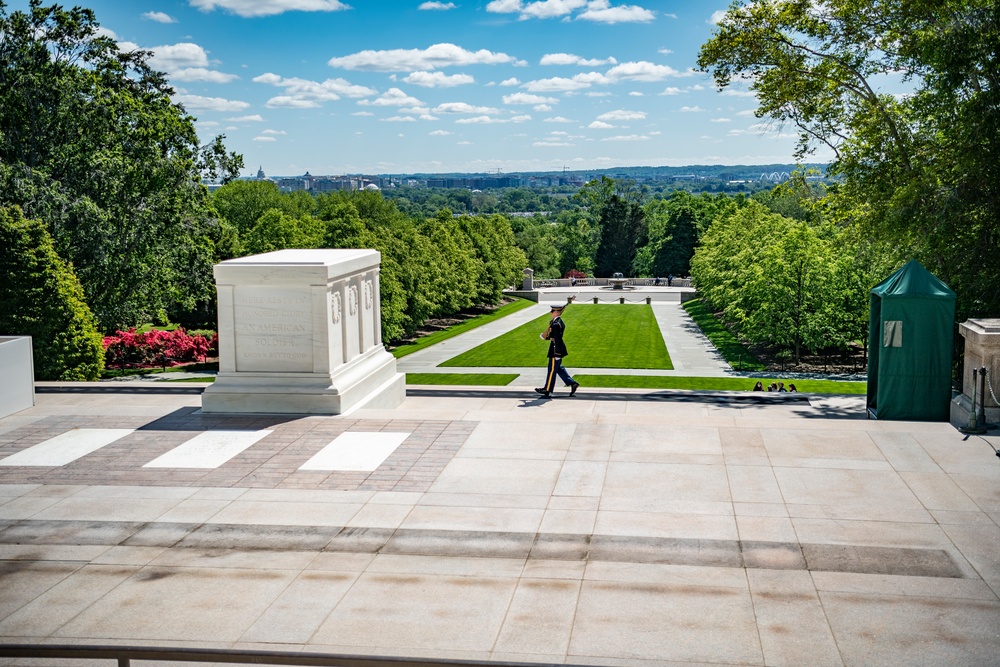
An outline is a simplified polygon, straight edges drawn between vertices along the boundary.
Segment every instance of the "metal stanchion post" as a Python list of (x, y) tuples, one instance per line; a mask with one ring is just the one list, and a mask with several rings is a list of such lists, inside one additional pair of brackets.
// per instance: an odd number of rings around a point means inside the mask
[(979, 392), (979, 404), (976, 413), (976, 426), (984, 432), (986, 431), (985, 399), (986, 395), (986, 378), (987, 368), (983, 365), (978, 372), (980, 377)]
[(972, 376), (972, 402), (970, 408), (969, 418), (965, 427), (959, 429), (961, 432), (969, 434), (982, 434), (986, 432), (985, 428), (978, 427), (977, 408), (977, 389), (976, 376), (979, 369), (973, 369)]

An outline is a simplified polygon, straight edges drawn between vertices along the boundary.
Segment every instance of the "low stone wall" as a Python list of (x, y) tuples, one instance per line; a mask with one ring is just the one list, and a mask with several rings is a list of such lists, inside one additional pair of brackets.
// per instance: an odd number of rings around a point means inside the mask
[[(608, 287), (610, 283), (608, 278), (582, 278), (574, 280), (570, 279), (533, 279), (533, 285), (534, 289), (565, 287)], [(656, 278), (627, 278), (624, 284), (631, 287), (668, 287), (668, 280), (660, 277), (658, 284)], [(669, 287), (691, 287), (691, 280), (687, 278), (673, 278), (670, 282)]]

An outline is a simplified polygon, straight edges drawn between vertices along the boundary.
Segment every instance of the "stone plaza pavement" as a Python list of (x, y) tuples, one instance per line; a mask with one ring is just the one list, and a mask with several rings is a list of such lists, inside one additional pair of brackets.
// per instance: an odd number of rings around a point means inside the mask
[[(611, 665), (997, 665), (1000, 660), (1000, 470), (1000, 434), (966, 437), (948, 424), (867, 421), (859, 398), (582, 390), (576, 397), (541, 400), (522, 388), (487, 390), (411, 387), (402, 407), (333, 417), (202, 415), (197, 386), (132, 384), (43, 388), (35, 407), (0, 420), (0, 643), (105, 644), (310, 651), (355, 654)], [(4, 664), (74, 664), (11, 659)]]

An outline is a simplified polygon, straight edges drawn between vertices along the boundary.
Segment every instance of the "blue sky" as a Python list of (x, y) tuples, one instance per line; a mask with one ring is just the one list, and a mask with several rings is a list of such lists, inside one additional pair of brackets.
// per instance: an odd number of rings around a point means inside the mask
[[(410, 0), (88, 0), (102, 26), (126, 48), (152, 49), (156, 68), (165, 71), (204, 140), (224, 132), (229, 148), (243, 154), (248, 175), (262, 166), (268, 175), (371, 173), (539, 171), (645, 165), (792, 163), (793, 130), (769, 127), (754, 118), (755, 99), (745, 91), (716, 92), (708, 76), (693, 71), (699, 47), (711, 35), (713, 15), (725, 9), (726, 2), (651, 0), (455, 0), (447, 3)], [(27, 2), (9, 2), (7, 11), (24, 8)]]

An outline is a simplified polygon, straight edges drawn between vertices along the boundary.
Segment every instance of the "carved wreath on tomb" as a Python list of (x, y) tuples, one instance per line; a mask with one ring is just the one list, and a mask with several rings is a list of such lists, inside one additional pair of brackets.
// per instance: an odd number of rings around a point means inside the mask
[(371, 310), (374, 302), (374, 291), (373, 282), (370, 280), (364, 280), (364, 304), (366, 310)]
[(340, 292), (334, 292), (331, 296), (331, 311), (332, 323), (337, 324), (340, 322), (342, 314), (342, 303)]
[(359, 299), (358, 290), (356, 285), (351, 285), (348, 291), (349, 311), (352, 316), (358, 313)]

